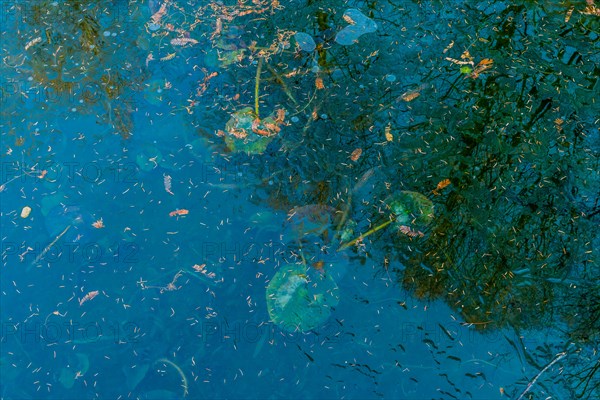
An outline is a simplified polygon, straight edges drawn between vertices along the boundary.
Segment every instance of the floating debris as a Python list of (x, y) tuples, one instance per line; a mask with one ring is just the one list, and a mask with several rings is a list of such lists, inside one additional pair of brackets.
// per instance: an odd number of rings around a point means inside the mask
[(20, 215), (22, 219), (23, 218), (28, 218), (32, 210), (29, 206), (24, 206), (22, 210)]
[(171, 45), (176, 46), (184, 46), (189, 44), (193, 45), (199, 43), (196, 39), (184, 37), (179, 37), (181, 38), (175, 38), (170, 41)]

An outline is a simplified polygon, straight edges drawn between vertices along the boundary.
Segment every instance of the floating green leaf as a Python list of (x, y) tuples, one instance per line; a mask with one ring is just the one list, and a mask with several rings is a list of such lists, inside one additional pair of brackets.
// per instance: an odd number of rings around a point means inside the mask
[(432, 202), (421, 193), (410, 191), (402, 191), (388, 198), (386, 203), (394, 215), (394, 220), (393, 224), (396, 228), (409, 227), (415, 231), (422, 231), (434, 219), (434, 207)]
[[(226, 125), (224, 134), (227, 147), (234, 152), (241, 151), (250, 154), (262, 154), (277, 133), (267, 128), (273, 126), (278, 127), (274, 117), (270, 116), (262, 120), (258, 120), (254, 110), (249, 106), (233, 113)], [(257, 131), (270, 133), (262, 135), (255, 133)]]

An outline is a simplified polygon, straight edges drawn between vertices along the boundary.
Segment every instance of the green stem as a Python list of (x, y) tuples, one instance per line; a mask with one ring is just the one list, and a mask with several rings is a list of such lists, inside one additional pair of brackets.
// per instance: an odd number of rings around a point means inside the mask
[(370, 235), (384, 228), (394, 221), (390, 219), (382, 224), (370, 230), (364, 234), (362, 234), (356, 238), (347, 243), (342, 245), (337, 251), (341, 251), (353, 245), (360, 240), (361, 240)]
[(259, 113), (259, 96), (260, 76), (262, 67), (263, 59), (264, 58), (259, 58), (255, 82), (255, 110), (256, 118), (260, 120)]

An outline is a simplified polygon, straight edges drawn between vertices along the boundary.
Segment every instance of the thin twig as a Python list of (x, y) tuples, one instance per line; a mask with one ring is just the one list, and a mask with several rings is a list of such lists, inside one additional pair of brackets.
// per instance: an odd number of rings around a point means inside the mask
[(41, 254), (38, 255), (33, 262), (32, 265), (37, 265), (38, 263), (45, 255), (64, 234), (70, 229), (71, 225), (68, 225), (49, 245), (45, 247)]
[(529, 383), (525, 389), (517, 399), (517, 400), (521, 400), (524, 396), (535, 384), (542, 374), (543, 374), (557, 362), (566, 356), (567, 355), (566, 351), (561, 353), (557, 354), (554, 359), (535, 376), (533, 380)]

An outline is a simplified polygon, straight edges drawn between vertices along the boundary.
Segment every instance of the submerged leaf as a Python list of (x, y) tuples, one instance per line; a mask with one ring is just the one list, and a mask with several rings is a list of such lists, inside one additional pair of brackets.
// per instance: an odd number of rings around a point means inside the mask
[(339, 300), (338, 287), (329, 275), (317, 272), (303, 265), (290, 264), (281, 268), (270, 281), (266, 291), (266, 298), (268, 310), (271, 321), (279, 325), (282, 329), (293, 332), (298, 330), (304, 332), (316, 328), (326, 321), (330, 314), (331, 308), (337, 305)]

